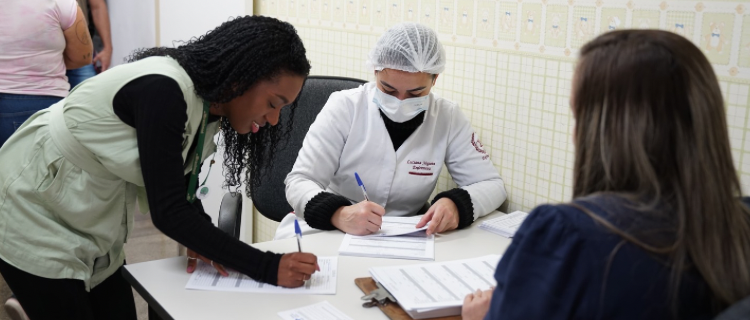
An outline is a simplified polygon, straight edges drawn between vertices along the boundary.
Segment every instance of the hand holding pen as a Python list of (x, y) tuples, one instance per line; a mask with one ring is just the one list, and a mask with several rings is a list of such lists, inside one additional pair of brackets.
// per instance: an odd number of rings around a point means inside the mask
[(277, 285), (285, 287), (298, 287), (304, 285), (305, 281), (309, 280), (315, 271), (320, 271), (320, 267), (317, 263), (317, 258), (315, 255), (308, 253), (303, 253), (301, 247), (301, 239), (302, 237), (301, 230), (296, 219), (295, 221), (295, 232), (297, 239), (298, 252), (283, 255), (280, 260), (277, 278)]
[(380, 230), (382, 223), (382, 217), (385, 213), (385, 209), (378, 204), (369, 200), (364, 184), (358, 174), (355, 172), (355, 178), (359, 187), (362, 189), (363, 195), (365, 200), (353, 205), (343, 206), (336, 210), (331, 220), (332, 224), (340, 230), (353, 235), (365, 235), (374, 233)]
[(358, 184), (361, 189), (362, 189), (365, 201), (370, 201), (366, 191), (366, 189), (364, 185), (357, 172), (355, 172), (355, 177)]

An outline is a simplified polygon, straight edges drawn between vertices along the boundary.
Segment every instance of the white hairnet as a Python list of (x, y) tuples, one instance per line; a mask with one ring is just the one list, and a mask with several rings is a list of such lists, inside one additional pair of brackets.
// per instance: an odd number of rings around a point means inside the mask
[(387, 30), (370, 53), (367, 62), (368, 67), (378, 71), (388, 68), (410, 72), (423, 72), (431, 74), (438, 74), (444, 72), (446, 61), (445, 50), (439, 41), (436, 32), (424, 25), (410, 22), (398, 24)]

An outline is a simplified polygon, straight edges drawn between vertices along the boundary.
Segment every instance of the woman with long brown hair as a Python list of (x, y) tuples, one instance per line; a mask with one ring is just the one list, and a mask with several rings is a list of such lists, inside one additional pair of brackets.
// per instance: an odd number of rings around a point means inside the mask
[(467, 298), (464, 308), (464, 319), (650, 319), (709, 319), (732, 304), (750, 295), (750, 211), (741, 199), (741, 188), (732, 159), (723, 100), (717, 79), (708, 60), (689, 40), (669, 32), (653, 30), (610, 31), (582, 47), (573, 83), (571, 105), (576, 124), (575, 132), (574, 199), (571, 203), (536, 207), (519, 231), (496, 269), (497, 287), (494, 292), (480, 292)]

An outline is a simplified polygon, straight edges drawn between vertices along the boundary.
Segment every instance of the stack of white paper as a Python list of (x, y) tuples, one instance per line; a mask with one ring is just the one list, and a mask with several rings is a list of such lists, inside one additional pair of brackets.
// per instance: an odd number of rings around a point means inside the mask
[(509, 214), (506, 214), (499, 217), (484, 221), (480, 224), (479, 228), (495, 233), (508, 238), (512, 238), (520, 227), (528, 215), (528, 213), (520, 211), (516, 211)]
[(496, 285), (494, 278), (495, 269), (500, 259), (500, 255), (489, 255), (483, 257), (445, 262), (403, 266), (377, 267), (370, 268), (370, 273), (376, 281), (390, 293), (410, 316), (415, 319), (421, 319), (456, 315), (460, 314), (464, 298), (470, 293), (480, 290), (487, 290)]
[(337, 272), (337, 257), (318, 257), (318, 264), (321, 270), (314, 273), (311, 278), (305, 282), (305, 285), (297, 288), (288, 288), (271, 285), (256, 281), (236, 271), (229, 271), (229, 277), (221, 276), (211, 265), (201, 262), (191, 276), (185, 289), (222, 291), (248, 292), (261, 293), (302, 294), (336, 294)]
[(416, 225), (419, 221), (421, 217), (383, 217), (383, 221), (380, 232), (366, 236), (355, 236), (346, 234), (339, 249), (339, 254), (343, 255), (388, 258), (424, 260), (434, 260), (434, 235), (427, 236), (425, 231), (427, 227), (417, 229)]

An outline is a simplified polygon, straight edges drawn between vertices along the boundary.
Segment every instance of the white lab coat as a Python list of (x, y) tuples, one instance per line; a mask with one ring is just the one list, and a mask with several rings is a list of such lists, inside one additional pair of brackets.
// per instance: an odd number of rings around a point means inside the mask
[(386, 208), (386, 215), (399, 216), (414, 215), (425, 204), (435, 187), (442, 168), (445, 164), (454, 181), (471, 195), (475, 219), (497, 209), (506, 199), (504, 184), (478, 139), (469, 122), (456, 104), (431, 93), (424, 121), (410, 137), (395, 151), (377, 106), (372, 101), (377, 86), (371, 82), (357, 88), (333, 93), (309, 129), (293, 168), (285, 179), (287, 199), (298, 217), (304, 218), (306, 204), (316, 195), (325, 191), (344, 196), (353, 203), (364, 201), (364, 196), (356, 181), (354, 173), (358, 173), (367, 189), (368, 199)]

